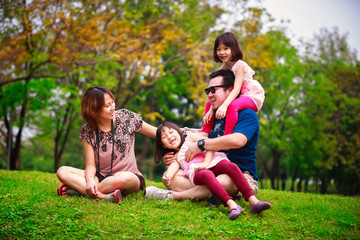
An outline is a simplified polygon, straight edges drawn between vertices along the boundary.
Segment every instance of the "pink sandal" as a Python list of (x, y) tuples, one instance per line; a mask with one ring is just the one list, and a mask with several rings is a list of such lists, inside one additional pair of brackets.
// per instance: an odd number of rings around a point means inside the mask
[(113, 194), (110, 194), (106, 196), (106, 200), (110, 202), (113, 202), (118, 203), (123, 201), (123, 199), (122, 195), (121, 190), (117, 189), (119, 190), (115, 190)]
[(62, 192), (63, 187), (68, 187), (64, 184), (62, 184), (57, 188), (57, 192), (58, 196), (63, 196), (63, 190)]
[(123, 199), (122, 195), (121, 190), (115, 190), (114, 195), (116, 203), (122, 202), (123, 200)]

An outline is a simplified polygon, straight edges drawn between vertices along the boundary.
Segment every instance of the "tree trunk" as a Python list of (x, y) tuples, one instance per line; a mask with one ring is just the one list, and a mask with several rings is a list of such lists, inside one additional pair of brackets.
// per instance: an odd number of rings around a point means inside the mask
[(294, 192), (294, 189), (296, 177), (295, 174), (292, 178), (291, 183), (291, 191)]
[[(10, 170), (20, 170), (20, 166), (21, 164), (20, 160), (21, 150), (22, 132), (25, 125), (25, 117), (27, 112), (28, 96), (28, 90), (27, 86), (31, 79), (31, 74), (28, 78), (24, 79), (25, 81), (24, 87), (24, 91), (21, 96), (23, 101), (21, 106), (21, 110), (19, 116), (19, 121), (18, 132), (16, 136), (15, 146), (11, 148), (10, 166)], [(22, 23), (24, 28), (29, 29), (29, 32), (32, 32), (32, 27), (30, 24), (26, 24), (29, 22), (27, 13), (25, 13), (24, 16), (23, 21)], [(32, 55), (31, 40), (28, 34), (26, 34), (26, 43), (25, 47), (30, 55)], [(31, 71), (32, 65), (33, 64), (29, 61), (25, 63), (25, 71), (28, 73), (32, 72)], [(26, 3), (24, 0), (23, 4), (25, 7)], [(8, 131), (12, 131), (10, 126)], [(12, 138), (11, 141), (12, 143)]]
[(294, 174), (292, 176), (291, 191), (294, 192), (295, 190), (295, 183), (299, 170), (300, 167), (299, 166), (298, 158), (296, 158), (296, 164)]
[(16, 136), (15, 146), (11, 148), (10, 166), (10, 170), (20, 170), (21, 161), (20, 157), (21, 153), (21, 142), (23, 127), (20, 127), (18, 133)]
[(358, 180), (359, 185), (360, 183), (360, 159), (359, 159), (355, 157), (353, 161), (353, 167), (356, 173)]
[[(277, 150), (273, 150), (272, 153), (273, 162), (273, 166), (272, 168), (273, 170), (271, 176), (271, 185), (272, 189), (279, 189), (279, 181), (278, 183), (279, 175), (279, 164), (280, 154)], [(276, 187), (275, 188), (275, 183), (276, 179), (277, 181)]]
[(284, 190), (288, 190), (286, 188), (286, 184), (288, 179), (287, 178), (287, 173), (285, 172), (284, 171), (281, 175), (281, 190), (286, 191)]
[[(20, 156), (21, 154), (21, 149), (22, 133), (25, 123), (25, 118), (27, 110), (28, 97), (27, 93), (28, 91), (27, 87), (29, 80), (28, 78), (25, 83), (25, 90), (23, 96), (23, 101), (19, 117), (19, 121), (18, 132), (16, 136), (15, 146), (14, 146), (13, 142), (11, 145), (15, 147), (12, 147), (11, 147), (10, 168), (10, 170), (20, 170), (21, 162)], [(8, 134), (8, 136), (11, 130), (12, 132), (11, 126), (9, 126)], [(11, 141), (12, 143), (12, 138)]]
[(282, 180), (281, 189), (283, 191), (287, 190), (286, 189), (286, 180)]
[[(149, 137), (145, 137), (144, 144), (141, 152), (137, 162), (139, 171), (142, 172), (143, 168), (144, 159), (145, 159), (149, 149), (150, 139)], [(150, 112), (153, 112), (154, 110), (154, 102), (153, 98), (150, 98), (148, 101), (148, 105), (150, 109)], [(152, 125), (152, 121), (151, 120), (148, 122), (151, 126)]]
[(150, 161), (149, 166), (149, 177), (148, 178), (149, 180), (153, 180), (153, 177), (154, 173), (153, 175), (154, 163), (155, 165), (154, 161)]
[(324, 173), (321, 178), (321, 183), (320, 192), (321, 194), (325, 194), (327, 193), (328, 183), (327, 178)]
[(300, 178), (298, 183), (297, 186), (297, 191), (300, 192), (302, 191), (302, 179)]
[(61, 155), (60, 156), (58, 152), (59, 146), (59, 141), (56, 140), (56, 139), (55, 137), (55, 142), (54, 155), (54, 172), (56, 173), (60, 165)]
[(308, 192), (308, 189), (309, 179), (307, 179), (309, 178), (305, 179), (305, 186), (304, 191), (307, 192)]
[(144, 160), (146, 157), (149, 147), (150, 139), (149, 137), (145, 137), (145, 138), (142, 150), (139, 157), (138, 158), (137, 163), (139, 171), (142, 172), (143, 169), (142, 168)]
[[(54, 172), (56, 173), (58, 169), (60, 166), (60, 161), (66, 145), (68, 137), (74, 121), (76, 117), (76, 114), (74, 114), (75, 110), (73, 106), (70, 103), (67, 108), (64, 116), (61, 123), (58, 124), (66, 127), (62, 128), (59, 126), (57, 127), (57, 131), (54, 139), (55, 143), (54, 156)], [(71, 100), (74, 97), (70, 97)], [(64, 135), (64, 131), (65, 129), (65, 133)]]

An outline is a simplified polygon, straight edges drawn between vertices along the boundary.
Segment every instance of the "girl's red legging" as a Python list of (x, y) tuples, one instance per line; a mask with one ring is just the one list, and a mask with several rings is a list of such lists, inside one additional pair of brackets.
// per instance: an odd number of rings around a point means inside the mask
[[(242, 96), (238, 98), (237, 98), (228, 106), (226, 115), (225, 128), (224, 135), (227, 135), (232, 133), (237, 122), (238, 118), (238, 111), (248, 108), (252, 109), (256, 112), (258, 112), (257, 106), (251, 98), (247, 96)], [(203, 125), (201, 132), (205, 132), (210, 133), (214, 120), (214, 115), (209, 122), (209, 123)], [(205, 115), (208, 112), (211, 106), (211, 102), (209, 100), (206, 105), (205, 111)]]
[(233, 198), (226, 192), (226, 191), (215, 177), (221, 174), (225, 174), (229, 176), (234, 182), (237, 188), (242, 194), (246, 200), (254, 194), (247, 180), (237, 165), (227, 160), (222, 160), (215, 166), (210, 169), (204, 169), (197, 172), (194, 176), (194, 183), (197, 185), (206, 185), (213, 195), (220, 199), (224, 206), (227, 206), (226, 202)]

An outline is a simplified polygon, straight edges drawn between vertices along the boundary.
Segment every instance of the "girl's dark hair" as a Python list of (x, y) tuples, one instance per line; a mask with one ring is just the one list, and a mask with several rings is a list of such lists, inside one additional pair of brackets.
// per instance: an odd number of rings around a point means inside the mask
[(155, 163), (159, 163), (162, 159), (163, 157), (166, 153), (174, 151), (173, 149), (169, 149), (164, 147), (162, 141), (161, 134), (164, 127), (171, 128), (177, 131), (179, 134), (181, 138), (181, 143), (180, 145), (181, 147), (185, 140), (185, 135), (184, 135), (179, 127), (175, 124), (171, 122), (165, 122), (158, 126), (156, 133), (155, 144), (155, 152), (154, 161)]
[(100, 86), (92, 86), (85, 92), (82, 98), (81, 105), (81, 114), (83, 119), (95, 130), (98, 126), (98, 120), (97, 118), (101, 111), (105, 103), (105, 99), (104, 97), (105, 93), (110, 95), (113, 100), (115, 98), (114, 97), (110, 90), (104, 87)]
[(217, 55), (217, 47), (218, 49), (220, 43), (222, 42), (225, 46), (230, 47), (232, 53), (232, 57), (231, 61), (243, 60), (243, 54), (240, 48), (239, 42), (238, 41), (235, 35), (231, 32), (226, 32), (221, 34), (216, 38), (213, 51), (214, 61), (217, 62), (222, 62), (218, 56)]

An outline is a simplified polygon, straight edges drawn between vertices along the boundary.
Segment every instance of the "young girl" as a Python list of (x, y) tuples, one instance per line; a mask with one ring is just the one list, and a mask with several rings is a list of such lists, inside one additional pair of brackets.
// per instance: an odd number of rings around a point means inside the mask
[[(221, 119), (226, 116), (225, 129), (224, 135), (231, 134), (235, 126), (238, 119), (238, 111), (246, 108), (250, 108), (257, 112), (261, 109), (265, 98), (264, 91), (260, 83), (252, 78), (255, 72), (250, 68), (246, 62), (242, 61), (243, 55), (235, 35), (229, 31), (218, 36), (215, 41), (213, 53), (215, 62), (220, 62), (225, 63), (219, 68), (221, 69), (234, 71), (235, 77), (235, 81), (233, 90), (221, 106), (217, 110), (215, 116), (216, 118)], [(205, 132), (209, 133), (214, 119), (214, 112), (209, 101), (206, 105), (205, 114), (203, 120), (204, 124), (201, 132)]]
[[(166, 122), (158, 127), (156, 134), (156, 143), (155, 162), (158, 163), (167, 152), (176, 151), (175, 156), (178, 161), (172, 162), (163, 176), (163, 180), (169, 183), (180, 168), (184, 169), (184, 175), (188, 176), (193, 185), (206, 185), (213, 195), (221, 200), (224, 205), (229, 207), (230, 211), (228, 218), (233, 220), (239, 216), (243, 210), (230, 196), (215, 177), (221, 174), (226, 174), (231, 177), (239, 191), (242, 193), (245, 199), (250, 202), (252, 212), (259, 213), (271, 207), (269, 202), (260, 202), (255, 196), (245, 177), (236, 164), (230, 162), (223, 152), (206, 151), (206, 154), (202, 153), (198, 154), (188, 163), (185, 162), (185, 154), (190, 144), (198, 140), (199, 137), (203, 138), (203, 135), (199, 135), (195, 133), (187, 132), (188, 136), (186, 138), (177, 125), (169, 122)], [(169, 194), (162, 199), (174, 199), (182, 200), (175, 195), (178, 193), (169, 191)]]
[(104, 87), (98, 86), (92, 86), (84, 94), (81, 104), (81, 114), (86, 123), (82, 126), (80, 136), (84, 148), (86, 165), (84, 170), (68, 166), (63, 166), (58, 169), (57, 176), (62, 183), (57, 190), (59, 196), (76, 194), (87, 195), (94, 198), (101, 198), (118, 203), (121, 202), (124, 195), (144, 189), (145, 185), (145, 180), (137, 166), (134, 151), (135, 132), (139, 132), (148, 136), (155, 137), (156, 128), (148, 124), (142, 120), (141, 116), (126, 109), (115, 110), (114, 96), (109, 90)]

